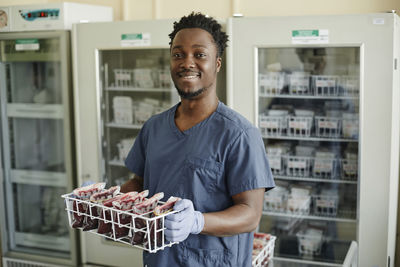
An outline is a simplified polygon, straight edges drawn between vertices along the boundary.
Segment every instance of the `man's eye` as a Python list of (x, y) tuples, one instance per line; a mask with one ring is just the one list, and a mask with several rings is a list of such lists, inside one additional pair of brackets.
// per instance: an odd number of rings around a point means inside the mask
[(197, 53), (196, 56), (200, 58), (205, 57), (206, 57), (206, 54), (204, 53)]

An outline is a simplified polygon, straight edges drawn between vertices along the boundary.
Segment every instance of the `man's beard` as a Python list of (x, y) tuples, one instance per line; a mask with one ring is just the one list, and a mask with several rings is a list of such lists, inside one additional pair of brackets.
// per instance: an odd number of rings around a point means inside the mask
[(205, 92), (208, 89), (205, 87), (200, 89), (194, 92), (185, 92), (181, 90), (176, 86), (175, 86), (178, 93), (182, 98), (189, 100), (194, 98)]

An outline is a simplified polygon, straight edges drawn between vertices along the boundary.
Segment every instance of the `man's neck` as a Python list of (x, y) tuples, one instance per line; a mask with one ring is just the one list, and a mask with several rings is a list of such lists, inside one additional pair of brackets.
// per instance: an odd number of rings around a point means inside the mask
[(218, 99), (216, 95), (215, 95), (204, 98), (191, 100), (186, 99), (182, 99), (181, 103), (176, 111), (175, 116), (175, 122), (178, 128), (182, 131), (184, 131), (190, 128), (199, 123), (207, 118), (217, 109), (218, 105)]

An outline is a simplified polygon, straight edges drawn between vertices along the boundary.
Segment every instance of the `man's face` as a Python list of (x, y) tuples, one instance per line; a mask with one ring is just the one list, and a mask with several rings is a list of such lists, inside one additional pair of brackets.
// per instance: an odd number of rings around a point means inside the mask
[(200, 97), (206, 92), (216, 88), (216, 78), (221, 66), (221, 58), (217, 57), (217, 49), (211, 34), (204, 30), (199, 28), (187, 28), (179, 31), (176, 35), (171, 45), (171, 54), (170, 67), (172, 79), (181, 97), (188, 99), (194, 99)]

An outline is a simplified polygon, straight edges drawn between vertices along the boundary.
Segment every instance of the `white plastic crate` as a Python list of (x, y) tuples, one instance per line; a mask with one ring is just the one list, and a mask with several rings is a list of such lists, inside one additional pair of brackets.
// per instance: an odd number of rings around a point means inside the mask
[[(78, 215), (105, 225), (111, 226), (111, 232), (107, 234), (99, 234), (97, 228), (87, 231), (88, 232), (102, 236), (112, 240), (126, 244), (154, 253), (165, 248), (177, 243), (178, 242), (170, 242), (165, 239), (164, 232), (164, 220), (165, 216), (176, 211), (171, 211), (161, 215), (154, 215), (153, 211), (141, 214), (134, 214), (133, 209), (131, 210), (124, 211), (91, 202), (87, 200), (76, 199), (73, 194), (66, 194), (61, 196), (65, 199), (66, 209), (68, 216), (69, 224), (72, 228), (74, 214)], [(87, 207), (86, 212), (82, 212), (82, 206)], [(161, 205), (165, 203), (159, 201), (158, 205)], [(129, 222), (125, 224), (124, 220)]]
[(337, 138), (341, 136), (341, 118), (335, 117), (316, 116), (315, 119), (315, 128), (316, 136), (321, 137), (333, 138)]
[(305, 255), (318, 255), (321, 253), (321, 249), (323, 241), (323, 235), (322, 230), (321, 230), (309, 228), (304, 230), (299, 231), (296, 235), (298, 240), (298, 245), (299, 253)]
[(341, 93), (341, 95), (346, 96), (358, 96), (359, 94), (359, 77), (357, 76), (341, 76), (339, 79), (339, 85)]
[(312, 78), (312, 88), (314, 92), (314, 95), (319, 96), (337, 96), (339, 95), (338, 82), (339, 76), (329, 75), (313, 75)]
[(337, 213), (339, 198), (337, 194), (322, 194), (318, 195), (314, 195), (313, 197), (314, 213), (315, 215), (324, 216), (334, 217), (338, 214)]
[(134, 75), (134, 87), (143, 88), (155, 88), (158, 82), (158, 76), (155, 70), (147, 68), (137, 68), (133, 70)]
[(309, 177), (311, 173), (311, 167), (313, 163), (313, 158), (309, 157), (295, 156), (285, 156), (286, 160), (286, 175), (290, 176), (301, 177)]
[(268, 72), (265, 74), (260, 73), (259, 76), (259, 81), (260, 95), (276, 95), (281, 94), (284, 87), (285, 83), (286, 74), (283, 72)]
[(343, 113), (342, 118), (342, 134), (344, 138), (351, 138), (355, 139), (358, 138), (359, 134), (359, 121), (358, 114), (354, 113)]
[[(271, 266), (268, 264), (272, 261), (269, 261), (273, 258), (275, 243), (276, 237), (274, 236), (270, 236), (269, 240), (263, 242), (262, 244), (262, 248), (255, 248), (253, 243), (253, 246), (252, 267), (262, 267)], [(255, 241), (257, 241), (257, 238), (254, 238)], [(254, 234), (257, 235), (257, 233)]]
[(134, 71), (130, 69), (114, 69), (114, 78), (115, 86), (123, 88), (124, 87), (132, 87), (134, 86), (133, 82), (134, 80)]
[(288, 127), (287, 134), (288, 136), (303, 137), (310, 137), (313, 123), (313, 117), (305, 116), (287, 116), (287, 121)]
[(124, 138), (126, 139), (122, 139), (117, 143), (118, 155), (118, 159), (121, 161), (125, 161), (126, 158), (130, 150), (134, 143), (135, 139), (136, 138)]
[(158, 71), (158, 84), (160, 88), (164, 88), (168, 89), (169, 88), (173, 88), (174, 86), (173, 82), (171, 78), (170, 70), (168, 69), (161, 69), (159, 70)]
[(320, 178), (326, 178), (328, 179), (336, 177), (337, 173), (337, 159), (333, 158), (319, 157), (315, 157), (313, 163), (313, 177)]
[(268, 158), (269, 165), (271, 169), (271, 172), (275, 175), (283, 175), (285, 174), (286, 162), (285, 157), (284, 157), (281, 155), (277, 155), (267, 154)]
[(267, 136), (279, 136), (285, 133), (287, 128), (287, 121), (285, 116), (271, 116), (260, 114), (259, 117), (259, 127), (262, 134), (262, 135)]
[(124, 124), (132, 124), (134, 120), (133, 115), (133, 101), (131, 97), (125, 96), (117, 96), (113, 97), (113, 109), (114, 121), (115, 123)]
[(294, 95), (311, 95), (310, 84), (310, 76), (308, 73), (300, 72), (295, 72), (289, 75), (289, 94)]
[(311, 200), (311, 196), (300, 196), (290, 195), (287, 201), (287, 208), (286, 212), (290, 214), (308, 215), (310, 212)]
[(354, 159), (342, 159), (341, 162), (341, 173), (342, 177), (340, 178), (347, 180), (357, 180), (358, 174), (358, 160)]
[(274, 189), (269, 191), (264, 194), (264, 210), (267, 211), (280, 212), (284, 212), (286, 209), (286, 204), (288, 196), (288, 191), (285, 187), (276, 186)]

